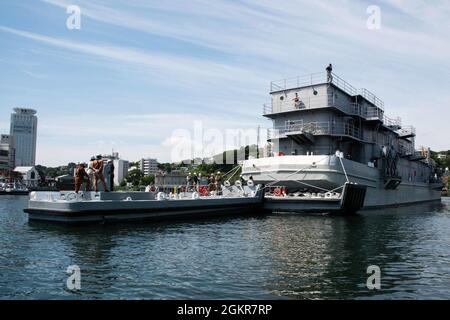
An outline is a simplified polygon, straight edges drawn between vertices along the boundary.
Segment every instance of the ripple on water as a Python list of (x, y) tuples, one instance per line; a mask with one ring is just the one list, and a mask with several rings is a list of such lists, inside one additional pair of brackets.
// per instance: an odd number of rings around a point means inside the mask
[[(211, 299), (264, 299), (268, 298), (311, 299), (332, 298), (369, 299), (418, 299), (435, 298), (442, 299), (450, 297), (450, 200), (444, 199), (440, 208), (422, 206), (398, 210), (365, 213), (354, 217), (288, 215), (272, 215), (257, 217), (226, 218), (166, 224), (138, 224), (74, 227), (39, 224), (28, 224), (22, 209), (26, 204), (26, 197), (2, 197), (0, 201), (0, 297), (7, 299), (46, 299), (50, 298), (71, 299), (183, 299), (188, 298)], [(67, 267), (73, 264), (80, 266), (82, 274), (82, 291), (74, 292), (66, 289)], [(366, 286), (368, 265), (378, 265), (381, 270), (381, 291), (370, 291)]]

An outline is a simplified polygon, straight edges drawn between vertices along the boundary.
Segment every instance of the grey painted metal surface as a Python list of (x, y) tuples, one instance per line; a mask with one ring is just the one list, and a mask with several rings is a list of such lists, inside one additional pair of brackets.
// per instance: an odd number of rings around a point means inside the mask
[(233, 214), (253, 212), (262, 206), (262, 194), (259, 190), (260, 186), (244, 186), (239, 188), (231, 186), (222, 190), (223, 196), (200, 196), (196, 193), (188, 192), (170, 196), (145, 192), (88, 192), (76, 194), (72, 192), (31, 192), (28, 206), (24, 211), (28, 213), (30, 220), (65, 222), (95, 222), (124, 221), (178, 218), (188, 218), (202, 216), (213, 216), (219, 214)]
[[(244, 179), (252, 177), (256, 183), (282, 186), (287, 188), (287, 195), (309, 192), (326, 192), (341, 187), (347, 182), (367, 186), (363, 208), (397, 205), (420, 202), (440, 200), (439, 184), (435, 169), (435, 164), (430, 157), (430, 151), (424, 148), (416, 151), (415, 143), (416, 130), (411, 126), (403, 126), (399, 117), (388, 117), (385, 113), (383, 101), (366, 89), (357, 89), (335, 74), (332, 75), (332, 80), (328, 82), (326, 73), (323, 72), (271, 82), (271, 103), (264, 106), (263, 115), (273, 121), (273, 128), (268, 130), (268, 141), (272, 155), (261, 159), (251, 159), (244, 162), (242, 173)], [(266, 201), (266, 207), (272, 208), (283, 203), (291, 209), (295, 201), (288, 197), (274, 197), (268, 192), (270, 201)], [(323, 209), (329, 208), (329, 202), (323, 201)]]

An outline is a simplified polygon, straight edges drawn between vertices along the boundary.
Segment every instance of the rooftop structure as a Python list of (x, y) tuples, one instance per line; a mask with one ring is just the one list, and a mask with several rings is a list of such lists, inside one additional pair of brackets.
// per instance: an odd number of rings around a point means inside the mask
[(377, 147), (380, 151), (383, 146), (394, 145), (395, 149), (403, 156), (414, 156), (415, 152), (414, 140), (416, 132), (413, 126), (403, 126), (399, 117), (388, 117), (385, 113), (383, 101), (374, 94), (365, 88), (357, 89), (334, 73), (329, 82), (326, 74), (322, 72), (274, 81), (270, 85), (271, 103), (263, 106), (263, 115), (272, 120), (274, 124), (273, 129), (268, 130), (268, 141), (277, 141), (280, 151), (285, 154), (333, 154), (335, 150), (340, 150), (351, 157), (363, 163), (371, 162)]

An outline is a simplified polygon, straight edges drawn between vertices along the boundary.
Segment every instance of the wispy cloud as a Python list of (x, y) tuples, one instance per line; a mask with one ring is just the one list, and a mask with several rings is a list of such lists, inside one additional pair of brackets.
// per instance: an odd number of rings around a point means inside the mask
[(219, 77), (227, 81), (239, 79), (239, 75), (245, 75), (247, 80), (249, 76), (248, 71), (228, 65), (213, 62), (202, 59), (188, 58), (164, 54), (164, 55), (148, 52), (143, 52), (136, 49), (106, 45), (98, 45), (67, 40), (34, 33), (3, 26), (0, 26), (0, 31), (6, 32), (37, 41), (58, 47), (101, 57), (139, 65), (148, 68), (156, 73), (163, 71), (172, 75), (181, 74), (187, 74), (202, 77), (214, 76), (215, 78)]
[(43, 79), (47, 78), (47, 75), (40, 73), (33, 72), (28, 70), (22, 70), (23, 73), (31, 77), (38, 79)]
[[(253, 127), (265, 121), (260, 116), (260, 105), (270, 99), (267, 93), (269, 80), (318, 71), (327, 63), (333, 62), (337, 73), (356, 86), (365, 86), (385, 100), (387, 113), (395, 115), (400, 112), (406, 123), (411, 122), (418, 126), (418, 142), (442, 148), (447, 145), (448, 128), (446, 117), (437, 117), (430, 111), (445, 115), (450, 99), (447, 89), (450, 49), (449, 1), (389, 0), (374, 1), (381, 7), (382, 29), (377, 31), (368, 30), (366, 25), (368, 1), (338, 0), (297, 1), (245, 0), (237, 2), (221, 0), (173, 1), (145, 1), (44, 0), (26, 5), (38, 23), (1, 20), (0, 33), (7, 36), (0, 39), (8, 50), (0, 53), (1, 66), (10, 67), (3, 75), (0, 96), (1, 106), (22, 101), (22, 93), (9, 97), (15, 87), (28, 85), (29, 101), (35, 101), (40, 112), (39, 161), (57, 161), (46, 153), (63, 148), (69, 140), (84, 158), (91, 153), (106, 152), (113, 147), (131, 160), (149, 154), (168, 160), (170, 149), (173, 129), (191, 130), (195, 121), (202, 121), (206, 127), (224, 130), (229, 127)], [(73, 32), (53, 28), (58, 25), (64, 29), (65, 7), (70, 4), (80, 5), (82, 15), (82, 30)], [(81, 108), (81, 122), (72, 117), (74, 108)], [(74, 153), (60, 156), (60, 163), (78, 155)], [(114, 114), (104, 115), (101, 110), (110, 107), (115, 110)], [(100, 131), (94, 117), (103, 117)], [(76, 75), (63, 73), (66, 69), (75, 71)], [(51, 75), (46, 79), (37, 78), (46, 74)], [(420, 132), (430, 131), (428, 135), (420, 136)], [(92, 108), (94, 115), (84, 114)], [(16, 77), (14, 83), (8, 81), (12, 76)], [(429, 112), (424, 115), (424, 105)], [(63, 85), (69, 81), (72, 87)]]
[[(370, 32), (366, 27), (366, 5), (362, 2), (344, 0), (330, 1), (326, 0), (310, 1), (286, 1), (281, 4), (270, 0), (235, 2), (219, 1), (195, 1), (155, 2), (139, 1), (129, 5), (122, 3), (118, 9), (88, 1), (76, 1), (82, 8), (83, 15), (96, 21), (142, 32), (185, 41), (223, 52), (257, 57), (270, 61), (275, 61), (290, 65), (295, 63), (291, 62), (292, 53), (314, 47), (316, 51), (320, 49), (323, 54), (327, 53), (326, 43), (334, 36), (343, 42), (342, 48), (345, 54), (349, 42), (362, 46), (376, 53), (386, 50), (393, 51), (409, 56), (416, 56), (424, 53), (439, 58), (446, 58), (450, 51), (450, 45), (447, 40), (448, 27), (443, 26), (449, 10), (449, 3), (443, 0), (433, 7), (421, 0), (406, 1), (398, 0), (388, 0), (384, 2), (399, 9), (423, 21), (425, 30), (415, 30), (408, 25), (398, 26), (385, 22), (379, 32)], [(65, 7), (72, 2), (65, 0), (43, 0), (49, 4)], [(384, 17), (388, 18), (391, 12), (381, 4)], [(429, 27), (436, 27), (432, 34), (427, 32)], [(193, 17), (199, 18), (193, 24)], [(334, 55), (341, 55), (341, 52), (334, 52)]]

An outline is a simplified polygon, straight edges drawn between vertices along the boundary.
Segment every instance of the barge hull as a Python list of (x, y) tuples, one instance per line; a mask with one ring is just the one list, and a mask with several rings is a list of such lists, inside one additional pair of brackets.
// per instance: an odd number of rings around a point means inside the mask
[[(130, 195), (134, 198), (150, 198), (150, 195), (143, 193), (101, 193), (99, 200), (77, 201), (44, 201), (40, 199), (30, 200), (28, 208), (23, 210), (28, 214), (30, 221), (46, 221), (66, 223), (97, 223), (127, 221), (152, 221), (174, 219), (178, 220), (205, 217), (212, 217), (222, 215), (236, 215), (256, 213), (262, 209), (262, 193), (254, 197), (233, 197), (169, 200), (142, 200), (126, 201), (122, 200)], [(86, 198), (93, 198), (94, 193), (85, 193)], [(51, 198), (52, 194), (43, 194), (43, 196)]]

